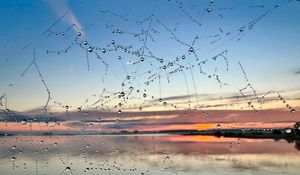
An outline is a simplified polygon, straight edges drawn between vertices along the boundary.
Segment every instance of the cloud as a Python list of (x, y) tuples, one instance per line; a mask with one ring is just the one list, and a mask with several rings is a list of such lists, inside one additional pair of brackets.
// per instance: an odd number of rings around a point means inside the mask
[[(215, 123), (230, 124), (239, 124), (235, 127), (243, 126), (243, 124), (249, 126), (249, 124), (253, 124), (253, 127), (265, 126), (280, 126), (285, 124), (287, 126), (296, 121), (300, 120), (299, 116), (293, 116), (291, 119), (291, 114), (284, 110), (278, 110), (262, 110), (258, 113), (256, 113), (252, 110), (207, 110), (208, 115), (203, 114), (202, 111), (195, 110), (187, 111), (164, 111), (142, 112), (132, 112), (128, 113), (122, 117), (116, 123), (116, 120), (110, 119), (103, 116), (100, 121), (90, 119), (82, 121), (75, 121), (67, 125), (73, 127), (80, 127), (87, 126), (91, 123), (95, 124), (88, 129), (101, 129), (107, 130), (111, 129), (146, 130), (160, 130), (169, 129), (173, 127), (175, 129), (195, 129), (195, 125), (217, 124)], [(157, 116), (162, 116), (158, 118), (153, 118), (152, 115)], [(167, 116), (174, 116), (171, 118)], [(134, 118), (138, 118), (137, 120)]]
[(62, 19), (66, 24), (73, 25), (73, 29), (76, 33), (79, 32), (81, 32), (83, 36), (84, 34), (84, 32), (82, 27), (79, 21), (76, 17), (72, 10), (70, 8), (67, 2), (67, 0), (45, 0), (51, 7), (54, 11), (57, 16), (60, 17), (66, 14)]
[[(141, 131), (152, 130), (163, 130), (186, 129), (191, 129), (214, 128), (216, 123), (220, 123), (224, 126), (245, 127), (283, 127), (292, 126), (293, 123), (300, 120), (299, 115), (291, 115), (287, 110), (274, 109), (272, 110), (261, 110), (257, 113), (252, 110), (206, 110), (207, 114), (203, 114), (201, 110), (167, 111), (135, 112), (130, 112), (126, 113), (122, 116), (118, 116), (112, 112), (105, 115), (101, 115), (101, 119), (100, 121), (94, 118), (99, 116), (99, 112), (89, 112), (88, 116), (86, 116), (86, 120), (82, 120), (82, 115), (70, 112), (69, 115), (71, 120), (66, 120), (65, 115), (54, 114), (55, 117), (50, 117), (48, 122), (55, 121), (60, 121), (60, 127), (55, 127), (51, 129), (57, 130), (55, 129), (62, 130), (68, 128), (75, 131), (84, 128), (91, 131), (99, 131), (130, 130), (137, 130)], [(23, 115), (17, 113), (14, 117), (5, 114), (5, 110), (0, 113), (0, 124), (5, 125), (3, 121), (9, 121), (13, 123), (17, 120), (19, 122), (24, 119), (28, 120), (32, 120), (36, 122), (45, 122), (49, 118), (41, 116), (39, 117), (34, 117)], [(35, 127), (38, 129), (48, 129), (46, 128)], [(18, 129), (22, 131), (22, 127)], [(152, 117), (154, 116), (161, 116), (159, 117)]]
[(122, 122), (111, 124), (113, 125), (109, 125), (103, 126), (107, 128), (124, 129), (135, 129), (141, 127), (150, 127), (150, 128), (154, 126), (163, 126), (180, 125), (187, 125), (198, 124), (195, 122), (189, 122), (181, 121), (175, 122), (169, 121), (171, 122), (160, 122), (162, 123), (157, 122), (153, 122), (149, 123), (145, 122), (131, 123), (122, 123)]
[[(36, 107), (22, 112), (22, 114), (34, 116), (32, 115), (44, 115), (45, 113), (45, 111), (44, 106), (38, 106), (40, 107)], [(53, 106), (48, 105), (47, 108), (47, 112), (48, 112), (52, 111), (53, 107)]]
[[(182, 95), (176, 96), (171, 96), (163, 98), (164, 101), (170, 101), (185, 100), (191, 98), (195, 95), (193, 94), (189, 95), (190, 96), (186, 95)], [(152, 100), (152, 102), (159, 102), (159, 98)]]
[(300, 70), (299, 70), (294, 73), (294, 74), (299, 75), (300, 74)]
[[(184, 95), (172, 96), (162, 98), (164, 102), (165, 101), (175, 101), (188, 100), (190, 98), (196, 98), (196, 95), (196, 94), (192, 94), (188, 95)], [(215, 95), (213, 94), (197, 94), (197, 95), (200, 98), (207, 97), (205, 98), (210, 97)], [(152, 102), (159, 102), (159, 98), (157, 98), (151, 101)]]
[[(14, 111), (9, 111), (11, 112), (7, 113), (4, 111), (0, 111), (0, 121), (15, 122), (21, 122), (23, 120), (35, 122), (43, 122), (47, 121), (50, 122), (54, 122), (65, 121), (65, 119), (60, 116), (50, 116), (52, 117), (39, 116), (35, 117), (21, 114), (17, 113), (12, 112)], [(12, 115), (13, 113), (15, 114), (13, 115)]]

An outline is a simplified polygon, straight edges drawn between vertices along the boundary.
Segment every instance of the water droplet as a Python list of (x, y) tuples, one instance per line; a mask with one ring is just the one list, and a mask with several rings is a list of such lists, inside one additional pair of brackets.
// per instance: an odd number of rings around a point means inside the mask
[(218, 124), (216, 125), (217, 129), (221, 129), (221, 124)]
[(92, 46), (91, 48), (90, 46), (88, 49), (88, 52), (92, 52), (93, 50)]
[(21, 124), (25, 125), (27, 122), (26, 118), (25, 120), (24, 118), (21, 122)]
[(119, 109), (117, 113), (120, 114), (123, 112), (120, 110)]
[(292, 133), (292, 129), (291, 128), (287, 128), (285, 131), (285, 133), (289, 134)]
[(70, 167), (66, 167), (65, 170), (67, 172), (71, 171), (71, 168)]
[(16, 159), (16, 157), (12, 157), (11, 160), (14, 162)]
[(192, 47), (190, 47), (189, 52), (194, 52), (194, 48)]
[(120, 94), (121, 97), (124, 97), (125, 95), (124, 91), (123, 93), (122, 91)]
[(144, 93), (143, 96), (144, 98), (148, 95)]
[(141, 56), (140, 61), (144, 61), (144, 57), (142, 57)]
[(102, 50), (102, 53), (106, 53), (106, 49), (104, 47)]
[(86, 41), (84, 41), (83, 44), (86, 45), (89, 43)]
[(159, 102), (162, 102), (162, 98), (159, 98)]
[(296, 114), (296, 110), (295, 109), (291, 109), (291, 111), (290, 112), (294, 114), (295, 112)]
[(163, 102), (163, 105), (166, 106), (167, 104), (167, 102)]

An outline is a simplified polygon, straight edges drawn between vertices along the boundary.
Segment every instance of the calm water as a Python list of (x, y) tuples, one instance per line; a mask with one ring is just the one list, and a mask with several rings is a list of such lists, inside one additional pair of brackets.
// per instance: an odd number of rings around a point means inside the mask
[(159, 175), (173, 175), (187, 174), (189, 175), (200, 174), (293, 174), (298, 175), (300, 170), (300, 143), (292, 142), (289, 143), (284, 140), (276, 141), (269, 139), (247, 139), (225, 138), (219, 138), (208, 136), (164, 136), (152, 135), (150, 136), (32, 136), (4, 137), (0, 138), (1, 142), (0, 153), (1, 153), (0, 164), (1, 175), (12, 174), (37, 174), (46, 175), (69, 174), (131, 174), (136, 175), (140, 174)]

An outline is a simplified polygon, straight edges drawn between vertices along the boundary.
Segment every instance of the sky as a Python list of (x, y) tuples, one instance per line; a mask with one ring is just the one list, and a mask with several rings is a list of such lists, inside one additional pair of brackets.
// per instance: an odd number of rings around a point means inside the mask
[[(218, 123), (227, 123), (228, 127), (248, 126), (287, 126), (300, 119), (298, 113), (300, 102), (299, 82), (300, 78), (300, 61), (299, 57), (300, 43), (300, 24), (298, 20), (300, 16), (300, 2), (296, 0), (260, 1), (243, 0), (239, 1), (181, 1), (171, 0), (127, 1), (117, 0), (113, 2), (106, 0), (97, 1), (71, 0), (48, 0), (18, 1), (2, 0), (0, 5), (0, 88), (1, 130), (9, 130), (4, 121), (15, 122), (21, 128), (18, 122), (23, 119), (29, 120), (33, 117), (41, 117), (36, 120), (62, 121), (61, 127), (81, 128), (95, 122), (91, 129), (127, 129), (131, 130), (172, 129), (202, 129), (213, 127)], [(40, 129), (40, 122), (36, 125)]]

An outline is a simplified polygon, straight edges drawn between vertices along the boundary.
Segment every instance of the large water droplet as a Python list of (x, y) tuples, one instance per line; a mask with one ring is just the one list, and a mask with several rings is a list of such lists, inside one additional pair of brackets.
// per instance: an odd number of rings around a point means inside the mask
[(120, 114), (123, 112), (120, 110), (119, 109), (117, 113)]
[(292, 129), (291, 128), (287, 128), (285, 131), (285, 133), (289, 134), (292, 133)]
[(21, 122), (21, 124), (25, 125), (27, 122), (26, 118), (25, 120), (24, 118)]
[(88, 52), (92, 52), (93, 50), (92, 46), (91, 48), (90, 46), (88, 49)]
[(123, 93), (122, 91), (120, 94), (121, 97), (124, 97), (125, 95), (124, 91)]
[(66, 167), (65, 170), (67, 172), (71, 171), (71, 168), (70, 167)]

